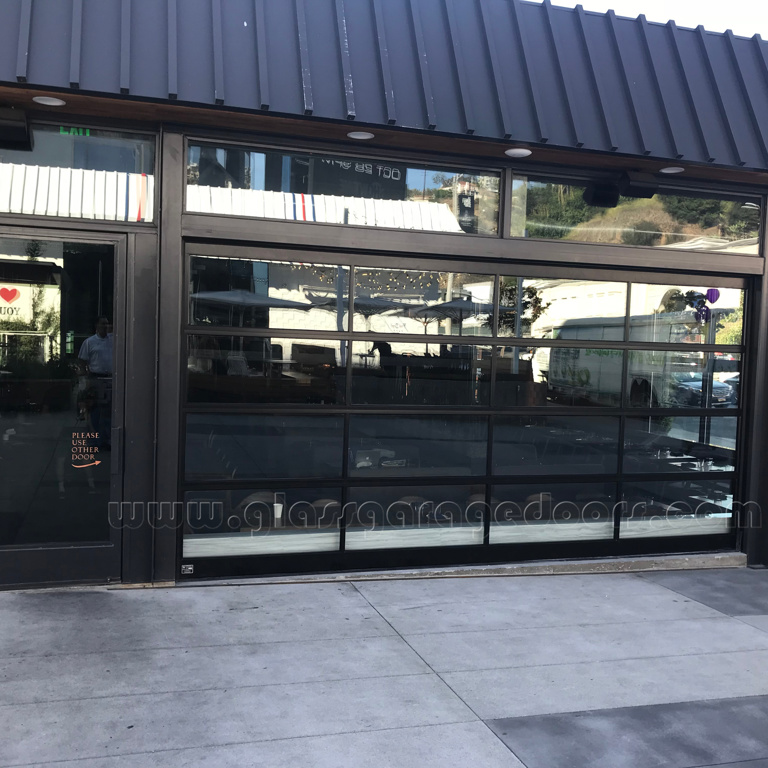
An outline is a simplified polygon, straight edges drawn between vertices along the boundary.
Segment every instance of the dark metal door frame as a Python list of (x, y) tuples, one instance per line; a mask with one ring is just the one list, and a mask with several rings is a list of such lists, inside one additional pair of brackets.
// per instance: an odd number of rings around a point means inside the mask
[[(110, 525), (110, 541), (101, 543), (13, 546), (0, 548), (0, 585), (6, 587), (51, 584), (95, 582), (100, 583), (120, 581), (122, 571), (123, 532), (120, 527)], [(115, 343), (112, 435), (113, 445), (110, 500), (120, 502), (123, 497), (124, 452), (123, 445), (127, 340), (130, 334), (126, 319), (128, 234), (95, 233), (79, 229), (50, 229), (35, 225), (20, 228), (0, 226), (0, 236), (10, 238), (95, 243), (113, 246), (115, 259), (114, 310)]]

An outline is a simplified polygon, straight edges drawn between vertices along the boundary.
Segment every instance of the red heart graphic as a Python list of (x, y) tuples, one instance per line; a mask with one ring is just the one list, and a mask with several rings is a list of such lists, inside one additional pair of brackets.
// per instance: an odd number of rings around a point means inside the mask
[(0, 297), (5, 300), (6, 303), (11, 304), (18, 299), (20, 295), (20, 290), (13, 288), (13, 289), (2, 287), (4, 288), (0, 288)]

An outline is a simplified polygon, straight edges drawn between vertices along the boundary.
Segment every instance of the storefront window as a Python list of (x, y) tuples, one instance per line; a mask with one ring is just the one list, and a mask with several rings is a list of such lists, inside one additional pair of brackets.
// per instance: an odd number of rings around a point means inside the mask
[(188, 414), (186, 429), (186, 453), (185, 474), (187, 478), (199, 481), (234, 479), (239, 481), (265, 478), (338, 477), (342, 474), (343, 417), (329, 415), (276, 415)]
[(320, 156), (251, 150), (239, 147), (190, 144), (188, 151), (186, 210), (192, 212), (401, 229), (492, 235), (498, 233), (499, 193), (500, 174), (486, 171), (415, 167), (406, 164), (365, 158)]
[[(219, 502), (211, 523), (188, 526), (183, 552), (189, 557), (506, 544), (725, 533), (731, 530), (731, 486), (739, 467), (737, 452), (744, 292), (737, 280), (720, 287), (607, 280), (513, 275), (486, 264), (471, 273), (429, 267), (434, 262), (416, 259), (412, 269), (389, 268), (386, 261), (357, 254), (346, 266), (284, 260), (265, 247), (251, 260), (238, 247), (235, 257), (190, 255), (186, 336), (186, 431), (183, 488), (195, 502)], [(711, 505), (702, 511), (679, 511), (678, 503)], [(645, 510), (630, 515), (628, 502)]]
[(654, 408), (700, 408), (731, 409), (739, 407), (740, 353), (703, 353), (692, 351), (630, 350), (628, 354), (627, 395), (630, 407)]
[(354, 415), (350, 417), (350, 435), (349, 472), (351, 476), (366, 477), (398, 477), (440, 475), (459, 476), (484, 475), (486, 470), (487, 418), (471, 416), (404, 416)]
[(470, 274), (451, 272), (356, 268), (354, 275), (354, 311), (353, 330), (390, 334), (481, 336), (491, 336), (494, 310), (493, 299), (495, 279), (493, 275)]
[(394, 404), (432, 406), (487, 405), (491, 378), (491, 348), (459, 343), (396, 342), (354, 342), (352, 346), (352, 402), (358, 404)]
[(624, 352), (620, 349), (610, 349), (538, 346), (534, 347), (509, 347), (497, 347), (495, 405), (502, 406), (596, 407), (615, 407), (620, 405), (621, 399), (623, 362)]
[(733, 513), (733, 501), (732, 480), (705, 475), (692, 478), (672, 478), (662, 481), (641, 481), (624, 484), (624, 504), (620, 528), (620, 537), (624, 539), (666, 536), (689, 536), (724, 533), (730, 529)]
[(653, 416), (627, 419), (624, 438), (624, 468), (627, 473), (731, 472), (735, 470), (736, 437), (738, 420), (734, 417), (684, 416)]
[(551, 416), (535, 417), (513, 417), (499, 418), (494, 421), (493, 472), (497, 475), (613, 474), (617, 471), (619, 418), (594, 418)]
[(535, 484), (501, 485), (492, 487), (492, 514), (489, 540), (491, 544), (608, 539), (614, 536), (614, 515), (616, 495), (616, 485), (608, 483), (559, 483), (543, 480)]
[(310, 327), (315, 330), (344, 331), (348, 325), (348, 294), (349, 271), (347, 267), (294, 262), (258, 261), (228, 258), (193, 256), (190, 261), (189, 321), (191, 325), (250, 328), (302, 329)]
[(0, 148), (0, 213), (8, 213), (133, 222), (152, 222), (154, 209), (154, 169), (155, 137), (97, 129), (66, 126), (39, 125), (32, 128), (34, 142), (32, 151), (9, 150)]
[(502, 276), (500, 284), (499, 311), (499, 335), (540, 339), (618, 341), (624, 340), (627, 287), (626, 283), (581, 280), (508, 277)]
[(346, 342), (337, 340), (302, 339), (277, 337), (223, 336), (197, 334), (188, 336), (187, 378), (189, 403), (285, 403), (328, 404), (343, 403), (345, 398), (345, 370)]
[(465, 545), (479, 545), (483, 543), (484, 510), (486, 506), (484, 486), (464, 486), (454, 485), (428, 486), (415, 484), (410, 486), (383, 486), (350, 489), (346, 546), (347, 550), (395, 549)]
[(585, 198), (586, 185), (582, 183), (567, 184), (516, 177), (513, 184), (510, 236), (596, 243), (725, 252), (737, 254), (758, 255), (761, 209), (758, 199), (696, 197), (689, 194), (670, 194), (658, 193), (649, 198), (620, 197), (616, 191), (611, 207), (590, 204)]
[(279, 486), (242, 490), (189, 492), (185, 496), (185, 510), (183, 556), (197, 558), (224, 556), (266, 555), (334, 551), (339, 549), (340, 541), (341, 491), (337, 488), (315, 487), (292, 488)]
[(633, 283), (631, 288), (630, 311), (630, 340), (640, 342), (741, 345), (744, 317), (744, 293), (742, 289), (707, 286), (685, 286)]

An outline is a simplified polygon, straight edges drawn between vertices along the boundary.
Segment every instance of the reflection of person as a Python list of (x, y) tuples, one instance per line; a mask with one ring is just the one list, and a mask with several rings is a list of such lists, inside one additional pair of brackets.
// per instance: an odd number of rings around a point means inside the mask
[(110, 323), (106, 317), (101, 316), (97, 320), (94, 334), (83, 342), (78, 355), (78, 362), (81, 373), (87, 375), (87, 388), (90, 392), (88, 414), (93, 431), (98, 434), (95, 445), (110, 451), (112, 392), (113, 352), (113, 336), (110, 332)]

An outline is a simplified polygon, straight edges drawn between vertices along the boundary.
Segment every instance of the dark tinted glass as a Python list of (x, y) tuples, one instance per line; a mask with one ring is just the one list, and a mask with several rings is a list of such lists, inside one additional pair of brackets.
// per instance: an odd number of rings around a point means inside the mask
[(619, 197), (616, 191), (616, 207), (603, 207), (589, 204), (584, 200), (585, 185), (542, 182), (518, 178), (513, 182), (511, 236), (589, 242), (716, 251), (757, 255), (761, 216), (760, 203), (754, 199), (716, 199), (658, 193), (650, 198)]
[(392, 477), (443, 475), (483, 475), (486, 470), (487, 419), (482, 417), (462, 416), (407, 416), (351, 415), (350, 420), (350, 474), (355, 476)]
[(744, 293), (741, 289), (731, 288), (677, 286), (633, 283), (631, 287), (630, 310), (630, 341), (647, 342), (740, 345), (742, 340)]
[(500, 288), (499, 335), (548, 339), (623, 341), (626, 310), (626, 283), (557, 279), (528, 279), (501, 276)]
[(114, 311), (115, 247), (104, 244), (13, 239), (0, 237), (0, 456), (0, 548), (52, 544), (67, 546), (83, 542), (107, 542), (111, 538), (108, 511), (114, 479), (112, 460), (119, 461), (111, 448), (113, 416), (114, 367), (119, 358), (120, 314)]
[(0, 212), (119, 221), (152, 222), (154, 207), (154, 176), (155, 137), (80, 127), (43, 125), (32, 128), (34, 143), (32, 151), (22, 151), (0, 148)]
[(624, 471), (629, 472), (682, 472), (733, 471), (735, 467), (735, 454), (738, 419), (730, 417), (654, 416), (656, 417), (628, 418), (626, 422), (624, 441)]
[(711, 408), (726, 409), (739, 407), (740, 355), (723, 353), (704, 353), (681, 351), (636, 350), (628, 352), (628, 371), (627, 392), (630, 406), (637, 407), (684, 408)]
[(190, 144), (187, 171), (187, 211), (379, 227), (462, 233), (496, 234), (498, 230), (499, 174), (486, 171), (414, 168), (404, 164), (349, 157), (329, 157), (253, 151), (243, 148)]
[(619, 418), (542, 417), (508, 417), (495, 419), (493, 433), (493, 473), (501, 475), (605, 474), (617, 472)]
[(672, 479), (661, 481), (642, 481), (624, 484), (624, 496), (625, 506), (622, 516), (620, 534), (621, 538), (641, 538), (657, 536), (694, 535), (725, 533), (730, 529), (733, 506), (732, 479), (703, 476), (692, 479)]
[(185, 493), (185, 510), (183, 556), (189, 558), (262, 554), (274, 554), (339, 550), (340, 541), (341, 491), (337, 488), (284, 488), (277, 486), (272, 488), (200, 491)]
[(489, 336), (492, 332), (494, 276), (449, 272), (356, 268), (354, 278), (355, 300), (353, 330), (390, 334), (403, 333), (430, 336), (446, 335)]
[(459, 344), (418, 343), (414, 342), (392, 343), (377, 341), (369, 343), (355, 342), (352, 346), (352, 402), (362, 404), (442, 405), (487, 405), (490, 380), (491, 348)]
[(187, 380), (188, 384), (187, 398), (189, 402), (204, 403), (296, 403), (335, 404), (344, 402), (345, 386), (345, 341), (333, 341), (254, 337), (197, 335), (188, 336)]
[(535, 484), (507, 485), (496, 485), (492, 489), (490, 543), (505, 543), (589, 539), (609, 539), (613, 537), (616, 486), (612, 484), (596, 483), (559, 483), (543, 478)]
[(345, 548), (351, 550), (444, 546), (482, 544), (485, 506), (485, 486), (421, 486), (408, 486), (352, 488), (348, 492), (349, 506)]
[(602, 349), (538, 347), (533, 348), (515, 347), (504, 347), (497, 350), (498, 355), (496, 373), (495, 404), (502, 406), (616, 406), (620, 404), (623, 354), (622, 350)]
[(343, 447), (343, 417), (337, 416), (198, 414), (188, 414), (186, 426), (185, 473), (187, 480), (195, 481), (228, 479), (243, 480), (266, 478), (336, 477), (341, 475)]
[(193, 325), (207, 325), (228, 327), (297, 329), (310, 328), (314, 330), (343, 331), (347, 329), (348, 300), (348, 267), (289, 262), (269, 262), (213, 257), (192, 256), (190, 263), (190, 295), (189, 322)]

